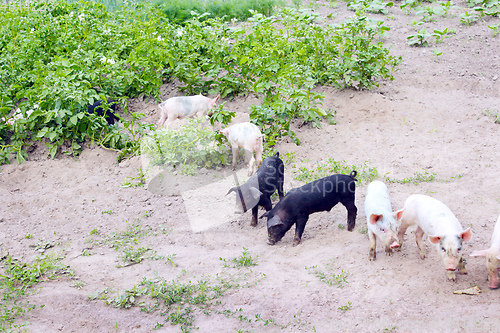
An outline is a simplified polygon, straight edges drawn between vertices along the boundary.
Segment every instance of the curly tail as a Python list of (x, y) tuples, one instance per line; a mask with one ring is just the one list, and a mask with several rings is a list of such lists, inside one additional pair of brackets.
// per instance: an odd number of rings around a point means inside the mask
[(358, 181), (358, 179), (354, 178), (357, 176), (357, 172), (358, 171), (354, 170), (349, 174), (349, 177), (355, 181)]

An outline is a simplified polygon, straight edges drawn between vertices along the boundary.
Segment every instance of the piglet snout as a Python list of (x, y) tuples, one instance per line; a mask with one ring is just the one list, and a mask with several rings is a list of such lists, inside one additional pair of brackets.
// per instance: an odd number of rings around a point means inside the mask
[(401, 247), (400, 246), (399, 242), (395, 241), (393, 241), (390, 246), (391, 249), (397, 248)]

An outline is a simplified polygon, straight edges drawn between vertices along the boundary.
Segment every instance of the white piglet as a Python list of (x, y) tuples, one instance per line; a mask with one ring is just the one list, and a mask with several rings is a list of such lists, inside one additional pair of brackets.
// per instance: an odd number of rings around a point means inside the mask
[(172, 97), (161, 103), (159, 105), (161, 111), (161, 115), (157, 125), (158, 128), (164, 127), (168, 127), (170, 123), (177, 119), (181, 119), (194, 116), (201, 117), (207, 114), (209, 110), (213, 108), (213, 107), (220, 97), (220, 95), (213, 99), (200, 95), (194, 96), (186, 96)]
[(397, 220), (398, 216), (401, 217), (403, 210), (392, 212), (391, 203), (387, 187), (382, 181), (373, 181), (367, 187), (365, 199), (365, 212), (367, 219), (368, 234), (370, 242), (369, 260), (376, 260), (376, 239), (377, 237), (382, 241), (385, 246), (385, 251), (387, 255), (392, 255), (392, 249), (397, 249), (400, 245), (396, 237), (397, 227)]
[(464, 231), (458, 220), (448, 207), (437, 199), (424, 195), (412, 195), (406, 199), (404, 206), (404, 210), (400, 220), (400, 224), (398, 234), (399, 244), (402, 246), (404, 234), (409, 226), (414, 225), (418, 226), (415, 232), (417, 245), (419, 249), (421, 259), (425, 258), (426, 254), (422, 239), (424, 233), (427, 234), (430, 242), (435, 245), (437, 250), (443, 261), (448, 279), (452, 281), (456, 281), (455, 270), (458, 269), (460, 274), (467, 274), (461, 251), (462, 249), (462, 243), (470, 240), (472, 235), (469, 228)]
[[(255, 161), (258, 169), (262, 163), (263, 143), (262, 139), (263, 135), (257, 126), (249, 122), (244, 122), (235, 124), (220, 131), (227, 137), (227, 138), (232, 148), (233, 159), (232, 163), (233, 171), (236, 167), (239, 149), (240, 148), (245, 149), (245, 162), (250, 158), (249, 165), (248, 176), (250, 176), (254, 173)], [(255, 152), (255, 158), (253, 157)]]
[(489, 249), (478, 251), (474, 251), (470, 256), (475, 256), (486, 257), (486, 263), (488, 271), (489, 284), (489, 288), (495, 289), (500, 287), (500, 282), (498, 276), (499, 265), (500, 255), (500, 214), (496, 223), (491, 240), (491, 246)]

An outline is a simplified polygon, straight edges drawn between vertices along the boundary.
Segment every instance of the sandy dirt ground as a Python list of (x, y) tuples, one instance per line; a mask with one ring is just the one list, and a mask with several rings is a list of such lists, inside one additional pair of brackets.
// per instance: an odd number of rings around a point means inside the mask
[[(43, 282), (34, 287), (39, 291), (29, 297), (31, 304), (42, 305), (18, 320), (30, 332), (151, 332), (157, 323), (166, 322), (159, 312), (145, 313), (137, 306), (127, 309), (115, 308), (92, 296), (106, 290), (112, 298), (142, 281), (160, 276), (167, 281), (194, 281), (227, 273), (224, 262), (240, 256), (244, 248), (259, 263), (249, 269), (229, 269), (240, 276), (244, 286), (227, 291), (208, 315), (194, 307), (195, 326), (203, 332), (497, 332), (500, 325), (500, 290), (488, 290), (485, 259), (468, 257), (472, 251), (488, 247), (494, 224), (500, 212), (500, 126), (483, 113), (487, 110), (500, 111), (500, 36), (493, 37), (488, 25), (499, 23), (497, 17), (469, 26), (462, 25), (458, 16), (465, 8), (463, 3), (456, 3), (461, 7), (452, 15), (426, 24), (427, 30), (453, 28), (457, 31), (442, 43), (422, 48), (408, 47), (406, 37), (415, 31), (409, 23), (417, 17), (403, 14), (398, 6), (389, 9), (389, 16), (372, 14), (384, 20), (391, 29), (385, 43), (392, 46), (391, 55), (402, 55), (403, 61), (392, 82), (380, 82), (380, 86), (370, 91), (338, 90), (328, 87), (317, 87), (326, 94), (323, 107), (337, 110), (337, 124), (315, 129), (308, 125), (294, 128), (302, 143), (299, 147), (285, 140), (276, 146), (282, 156), (295, 151), (295, 159), (286, 163), (285, 190), (301, 184), (292, 178), (300, 166), (312, 167), (315, 162), (330, 158), (358, 165), (366, 163), (392, 178), (403, 179), (425, 171), (436, 174), (436, 180), (417, 184), (388, 184), (394, 209), (400, 209), (410, 194), (427, 194), (444, 202), (455, 214), (464, 228), (471, 228), (473, 236), (463, 249), (468, 275), (457, 275), (457, 282), (449, 282), (438, 254), (430, 242), (426, 241), (428, 259), (419, 259), (412, 228), (407, 231), (402, 251), (389, 257), (378, 245), (376, 261), (368, 261), (368, 236), (360, 232), (367, 223), (363, 208), (366, 184), (358, 184), (356, 198), (358, 213), (355, 231), (346, 230), (346, 209), (339, 204), (329, 212), (310, 215), (300, 246), (292, 247), (293, 230), (274, 246), (266, 245), (267, 233), (264, 219), (254, 228), (250, 227), (250, 211), (243, 215), (231, 214), (234, 197), (223, 197), (231, 183), (230, 170), (204, 171), (204, 176), (227, 182), (219, 188), (212, 188), (204, 182), (173, 195), (162, 189), (121, 188), (128, 177), (137, 177), (141, 162), (139, 156), (116, 164), (116, 153), (98, 148), (86, 148), (78, 159), (62, 156), (50, 161), (41, 142), (27, 163), (0, 166), (0, 239), (2, 250), (29, 262), (37, 254), (35, 245), (50, 242), (55, 245), (46, 253), (58, 253), (75, 274)], [(89, 241), (94, 238), (103, 239), (137, 224), (151, 231), (133, 247), (147, 247), (166, 258), (157, 260), (147, 259), (138, 264), (119, 268), (124, 250)], [(226, 100), (226, 108), (236, 111), (238, 121), (248, 119), (248, 106), (259, 101), (254, 97)], [(145, 121), (155, 123), (159, 116), (155, 101), (132, 100), (130, 110), (146, 113)], [(342, 2), (333, 8), (319, 1), (317, 9), (323, 17), (332, 12), (338, 15), (325, 23), (336, 22), (353, 15)], [(346, 283), (329, 285), (311, 273), (315, 270), (332, 275), (346, 275)], [(455, 295), (453, 291), (475, 286), (486, 292), (476, 295)], [(162, 86), (162, 99), (176, 95), (178, 84)], [(201, 216), (207, 219), (206, 228), (193, 229), (193, 222)], [(158, 332), (180, 332), (180, 327), (166, 323)], [(218, 314), (213, 310), (233, 312), (234, 317)], [(436, 48), (443, 52), (439, 57), (432, 53)], [(238, 320), (238, 314), (255, 320)], [(275, 324), (264, 325), (272, 318)]]

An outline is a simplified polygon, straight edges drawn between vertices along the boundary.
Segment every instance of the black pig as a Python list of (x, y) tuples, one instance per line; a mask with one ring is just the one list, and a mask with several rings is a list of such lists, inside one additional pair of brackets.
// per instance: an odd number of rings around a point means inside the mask
[(105, 118), (109, 125), (114, 125), (115, 121), (119, 121), (119, 119), (113, 112), (117, 112), (117, 106), (118, 106), (115, 100), (107, 99), (107, 103), (109, 104), (109, 108), (105, 111), (102, 105), (104, 101), (103, 100), (99, 100), (94, 103), (95, 104), (89, 105), (87, 107), (89, 115), (90, 114), (94, 113), (98, 115), (99, 116), (105, 116)]
[(284, 166), (283, 162), (279, 157), (279, 152), (273, 156), (267, 157), (254, 175), (250, 177), (245, 184), (231, 188), (226, 195), (232, 192), (236, 192), (236, 213), (243, 213), (252, 208), (252, 215), (251, 226), (257, 226), (258, 207), (263, 206), (268, 211), (272, 209), (272, 205), (270, 197), (277, 189), (280, 199), (283, 198)]
[(268, 244), (272, 245), (281, 240), (287, 231), (296, 223), (295, 235), (293, 243), (294, 246), (300, 244), (302, 235), (310, 214), (322, 211), (329, 211), (339, 202), (345, 206), (348, 212), (348, 231), (354, 230), (357, 211), (355, 204), (355, 184), (357, 172), (353, 170), (350, 175), (336, 174), (314, 181), (303, 186), (289, 191), (283, 199), (270, 211), (262, 216), (268, 218), (267, 224), (268, 234), (269, 235)]

